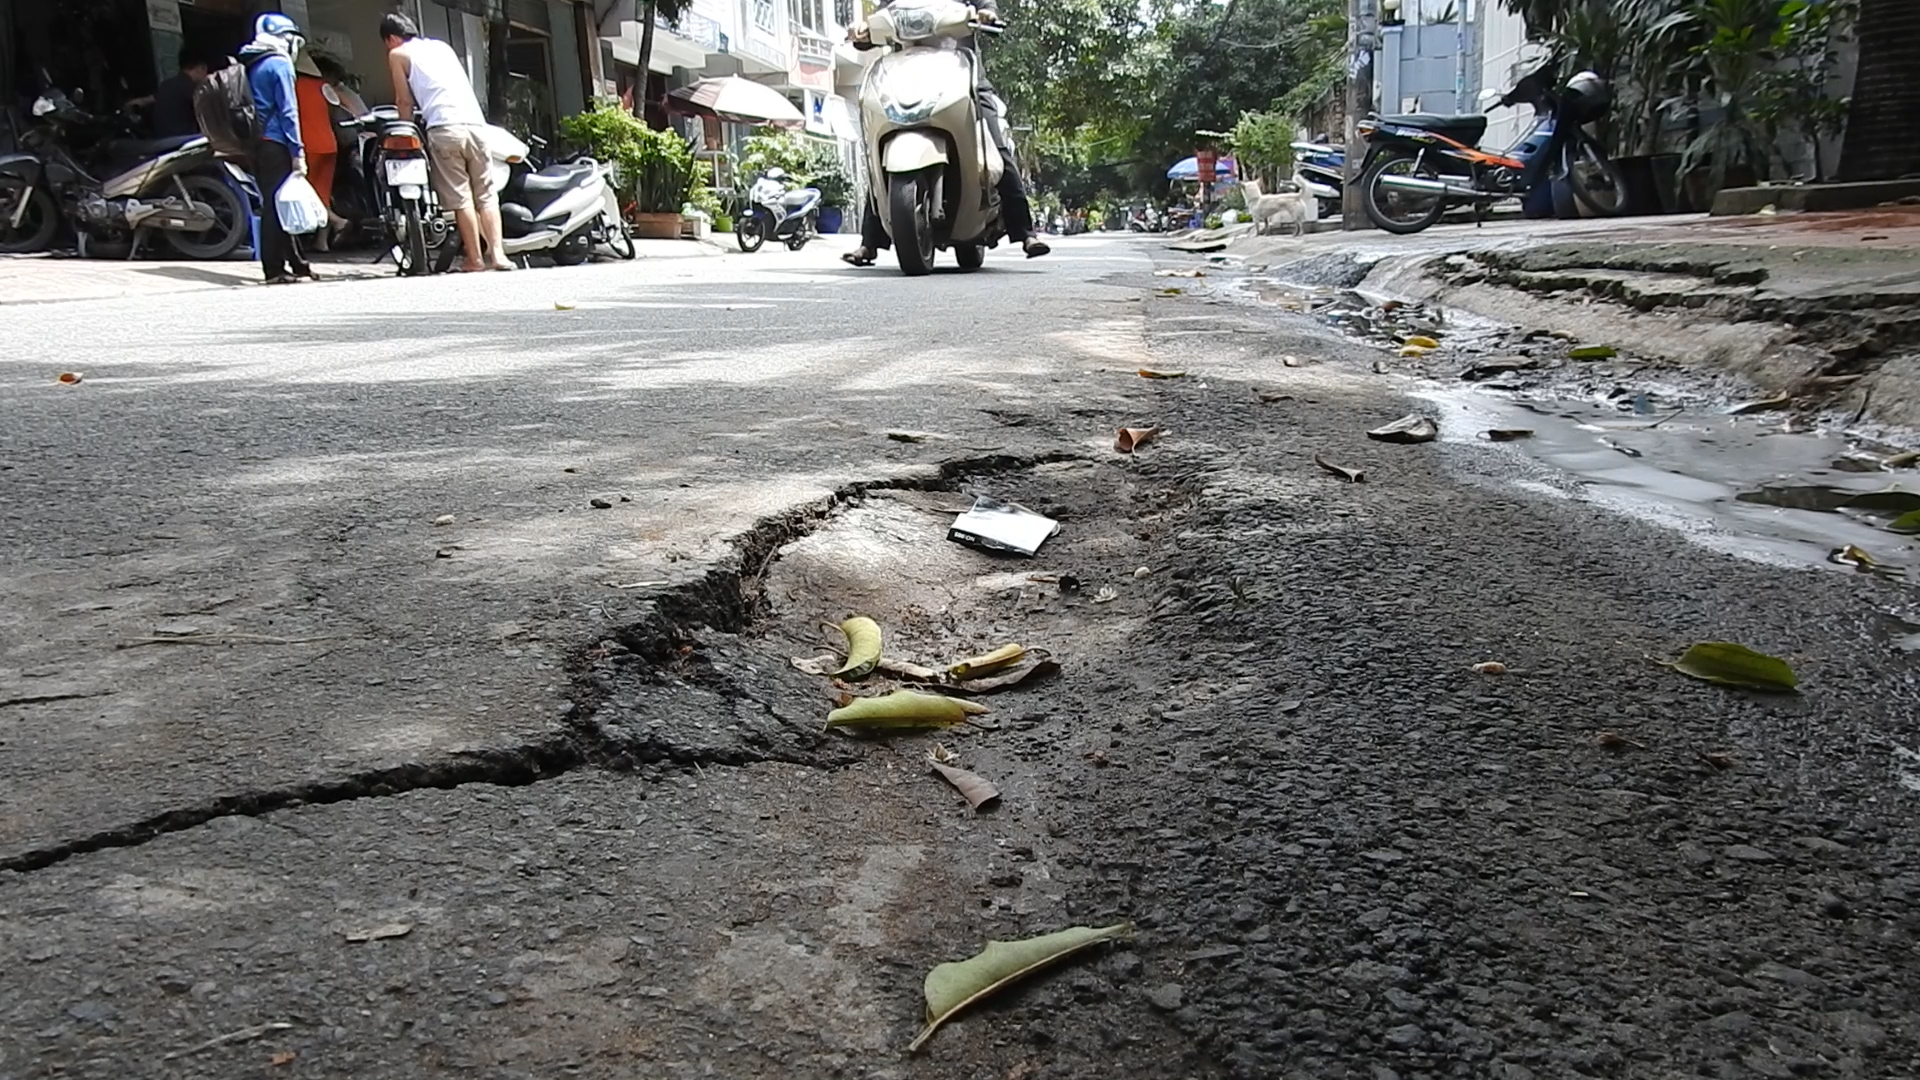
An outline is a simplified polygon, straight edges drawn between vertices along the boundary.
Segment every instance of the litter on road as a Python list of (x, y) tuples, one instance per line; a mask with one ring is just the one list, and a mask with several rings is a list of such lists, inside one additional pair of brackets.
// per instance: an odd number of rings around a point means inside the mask
[(948, 540), (985, 550), (1033, 556), (1044, 542), (1059, 530), (1059, 522), (1015, 504), (1005, 503), (988, 496), (979, 496), (969, 510), (959, 515), (949, 529)]

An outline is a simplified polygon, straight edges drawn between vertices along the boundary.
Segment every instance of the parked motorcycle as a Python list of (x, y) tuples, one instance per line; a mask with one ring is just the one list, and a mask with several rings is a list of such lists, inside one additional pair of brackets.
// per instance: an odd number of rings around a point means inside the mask
[(179, 254), (190, 259), (219, 259), (235, 251), (249, 234), (249, 219), (237, 190), (220, 171), (222, 167), (205, 137), (133, 138), (128, 117), (94, 118), (57, 88), (50, 88), (32, 103), (36, 123), (21, 136), (21, 150), (0, 156), (0, 253), (40, 252), (53, 246), (63, 220), (73, 228), (82, 256), (131, 259), (153, 232), (159, 231)]
[(536, 148), (544, 148), (545, 141), (534, 135), (531, 147), (501, 129), (489, 129), (491, 172), (500, 201), (505, 253), (510, 257), (547, 253), (559, 265), (583, 264), (598, 247), (622, 259), (633, 259), (638, 252), (621, 216), (611, 168), (585, 156), (566, 162), (551, 162), (536, 169), (530, 159)]
[(1345, 178), (1345, 149), (1324, 143), (1309, 141), (1296, 141), (1290, 144), (1295, 154), (1295, 172), (1305, 183), (1305, 189), (1316, 198), (1319, 204), (1319, 217), (1323, 219), (1337, 219), (1342, 215)]
[(1488, 125), (1487, 115), (1374, 115), (1357, 125), (1369, 148), (1363, 166), (1363, 203), (1369, 219), (1379, 228), (1398, 234), (1416, 233), (1436, 223), (1452, 204), (1471, 202), (1478, 211), (1500, 198), (1525, 198), (1547, 185), (1564, 184), (1572, 199), (1599, 217), (1622, 213), (1628, 197), (1624, 178), (1584, 126), (1603, 116), (1611, 100), (1607, 85), (1597, 74), (1583, 70), (1561, 85), (1558, 60), (1550, 60), (1497, 100), (1496, 108), (1524, 104), (1535, 109), (1534, 123), (1508, 151), (1493, 153), (1476, 148)]
[(859, 95), (871, 182), (881, 223), (891, 240), (902, 272), (913, 277), (931, 272), (937, 248), (951, 248), (961, 269), (974, 270), (983, 264), (985, 251), (1004, 235), (997, 189), (1003, 165), (988, 125), (1002, 123), (1000, 116), (982, 112), (975, 103), (980, 76), (977, 51), (954, 48), (973, 33), (998, 33), (999, 27), (978, 21), (974, 8), (954, 0), (899, 0), (869, 16), (868, 43), (893, 48), (867, 71)]
[(430, 253), (443, 248), (452, 229), (441, 210), (430, 182), (430, 169), (422, 129), (413, 121), (401, 119), (394, 106), (377, 106), (368, 114), (340, 125), (358, 132), (357, 158), (367, 200), (386, 242), (385, 246), (403, 277), (431, 273)]
[(775, 167), (756, 180), (747, 192), (747, 205), (735, 224), (736, 240), (741, 250), (748, 253), (757, 252), (768, 239), (784, 242), (793, 251), (799, 251), (818, 234), (818, 213), (822, 196), (819, 190), (811, 187), (789, 188), (785, 171)]

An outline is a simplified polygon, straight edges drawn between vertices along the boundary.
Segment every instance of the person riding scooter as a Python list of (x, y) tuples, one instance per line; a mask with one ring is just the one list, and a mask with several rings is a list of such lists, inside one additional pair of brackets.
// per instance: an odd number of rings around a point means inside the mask
[[(995, 145), (1002, 157), (1003, 169), (997, 189), (1001, 199), (1003, 223), (1008, 239), (1020, 244), (1029, 259), (1050, 253), (1050, 247), (1035, 236), (1032, 210), (1006, 128), (1004, 105), (988, 80), (983, 63), (975, 66), (981, 74), (976, 89), (976, 99), (982, 115), (990, 118), (988, 125)], [(873, 266), (878, 251), (892, 245), (880, 218), (874, 196), (870, 193), (862, 212), (860, 246), (841, 257), (854, 266)], [(991, 24), (998, 22), (996, 0), (972, 0), (979, 22)], [(857, 49), (874, 48), (864, 23), (849, 29), (849, 39)], [(968, 47), (979, 57), (977, 37)], [(882, 0), (876, 7), (887, 7), (891, 0)]]

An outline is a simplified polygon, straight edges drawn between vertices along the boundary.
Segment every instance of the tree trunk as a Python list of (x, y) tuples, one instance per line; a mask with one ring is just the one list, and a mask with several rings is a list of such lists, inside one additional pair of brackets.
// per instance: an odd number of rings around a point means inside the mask
[(1907, 0), (1861, 0), (1857, 24), (1859, 58), (1837, 177), (1843, 181), (1890, 179), (1920, 172), (1920, 56), (1920, 7)]
[(638, 115), (644, 118), (648, 115), (651, 105), (651, 83), (650, 60), (656, 30), (657, 0), (647, 0), (642, 9), (643, 32), (638, 52)]

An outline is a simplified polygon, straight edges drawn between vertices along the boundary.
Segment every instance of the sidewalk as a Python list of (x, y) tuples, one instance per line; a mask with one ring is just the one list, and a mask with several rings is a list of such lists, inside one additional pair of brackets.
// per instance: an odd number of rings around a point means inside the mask
[[(193, 261), (163, 260), (109, 261), (50, 255), (0, 255), (0, 305), (136, 297), (260, 284), (259, 264), (251, 260)], [(317, 255), (312, 261), (325, 281), (394, 278), (394, 265), (389, 261), (372, 262), (373, 252), (354, 251)], [(637, 260), (703, 257), (725, 254), (730, 237), (699, 242), (676, 240), (636, 240)], [(537, 267), (529, 272), (541, 272), (547, 268)]]
[(1314, 234), (1303, 238), (1243, 237), (1226, 249), (1229, 256), (1301, 281), (1343, 280), (1369, 292), (1440, 305), (1512, 325), (1556, 330), (1650, 358), (1729, 371), (1748, 378), (1763, 392), (1818, 396), (1845, 389), (1848, 409), (1868, 406), (1880, 421), (1920, 425), (1920, 206), (1899, 204), (1856, 212), (1792, 213), (1738, 217), (1675, 216), (1603, 221), (1524, 221), (1439, 227), (1406, 238), (1378, 232)]

